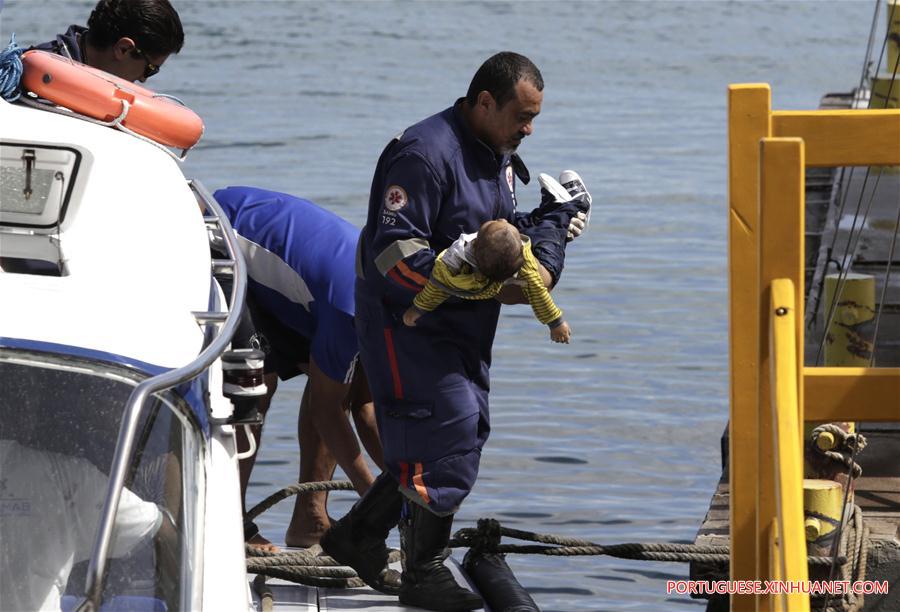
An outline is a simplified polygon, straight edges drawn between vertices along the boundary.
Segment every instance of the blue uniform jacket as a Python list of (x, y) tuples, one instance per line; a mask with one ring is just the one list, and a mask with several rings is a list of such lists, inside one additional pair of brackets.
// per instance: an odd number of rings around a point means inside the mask
[[(380, 302), (389, 318), (386, 324), (401, 325), (399, 318), (425, 284), (433, 266), (436, 254), (449, 246), (460, 234), (476, 232), (485, 221), (504, 218), (520, 227), (528, 223), (529, 216), (515, 213), (515, 175), (509, 155), (499, 156), (471, 132), (460, 111), (460, 100), (455, 105), (409, 128), (386, 146), (378, 162), (373, 179), (367, 221), (360, 240), (358, 300)], [(438, 309), (422, 317), (417, 325), (431, 341), (449, 342), (462, 352), (469, 375), (487, 389), (490, 354), (500, 307), (496, 300), (470, 301), (451, 298)]]
[(39, 44), (31, 48), (46, 51), (67, 57), (79, 62), (84, 62), (81, 54), (81, 50), (78, 44), (77, 35), (83, 36), (88, 31), (86, 27), (75, 25), (71, 25), (64, 34), (58, 34), (54, 40)]
[(257, 303), (282, 324), (311, 340), (311, 355), (324, 373), (334, 380), (348, 383), (358, 349), (354, 323), (354, 259), (358, 230), (347, 221), (309, 201), (285, 194), (248, 187), (229, 187), (215, 192), (214, 196), (223, 208), (235, 231), (248, 268), (249, 289)]

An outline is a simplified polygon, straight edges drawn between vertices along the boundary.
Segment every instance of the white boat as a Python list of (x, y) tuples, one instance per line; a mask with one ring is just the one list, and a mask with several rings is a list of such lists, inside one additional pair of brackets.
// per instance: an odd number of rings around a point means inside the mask
[[(0, 495), (3, 582), (0, 591), (0, 610), (34, 606), (90, 609), (195, 610), (249, 609), (252, 605), (245, 567), (232, 404), (223, 394), (221, 358), (236, 324), (212, 272), (235, 276), (232, 302), (239, 310), (245, 288), (241, 257), (213, 262), (210, 253), (210, 234), (235, 245), (228, 221), (200, 214), (200, 200), (210, 212), (218, 208), (200, 185), (185, 179), (176, 160), (157, 147), (124, 133), (72, 117), (0, 101), (2, 160), (0, 183), (0, 367), (3, 485)], [(89, 486), (95, 486), (94, 506), (74, 507), (85, 498), (69, 490)], [(154, 521), (147, 532), (133, 515), (137, 508)], [(37, 545), (52, 536), (44, 551)]]
[[(235, 235), (217, 204), (199, 182), (186, 180), (174, 155), (153, 143), (65, 111), (0, 102), (0, 446), (0, 610), (180, 610), (333, 609), (398, 610), (397, 599), (368, 589), (305, 586), (271, 578), (266, 586), (247, 573), (234, 430), (254, 416), (240, 413), (248, 404), (226, 398), (222, 363), (236, 357), (228, 348), (246, 292), (245, 271)], [(474, 588), (452, 558), (448, 562), (460, 582)], [(226, 299), (218, 279), (230, 277), (231, 295)], [(226, 259), (213, 259), (210, 245), (229, 254)], [(252, 372), (244, 375), (245, 388), (258, 384)]]

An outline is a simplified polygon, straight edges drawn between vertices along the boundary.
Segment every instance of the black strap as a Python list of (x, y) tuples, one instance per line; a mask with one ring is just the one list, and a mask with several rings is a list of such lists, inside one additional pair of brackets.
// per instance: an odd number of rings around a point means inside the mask
[(530, 181), (530, 173), (526, 166), (517, 153), (513, 153), (510, 158), (513, 169), (517, 177), (521, 180), (524, 185), (527, 185)]

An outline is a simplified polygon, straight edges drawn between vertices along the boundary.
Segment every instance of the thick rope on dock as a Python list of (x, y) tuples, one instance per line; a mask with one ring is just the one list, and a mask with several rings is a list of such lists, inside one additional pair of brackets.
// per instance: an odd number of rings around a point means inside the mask
[[(859, 478), (863, 472), (861, 466), (853, 460), (853, 456), (866, 448), (867, 440), (861, 433), (849, 433), (836, 424), (828, 423), (817, 426), (811, 433), (811, 448), (816, 452), (852, 471), (852, 478)], [(818, 437), (825, 433), (831, 434), (834, 438), (836, 443), (834, 450), (822, 450), (817, 443)]]
[[(321, 553), (321, 547), (315, 546), (309, 549), (272, 552), (264, 551), (249, 545), (245, 545), (248, 573), (258, 574), (253, 584), (265, 586), (264, 577), (272, 577), (307, 585), (337, 588), (349, 588), (365, 586), (352, 569), (340, 565), (330, 557)], [(247, 512), (247, 518), (252, 520), (279, 502), (292, 496), (311, 492), (345, 490), (354, 490), (350, 481), (326, 481), (324, 482), (298, 483), (283, 488), (260, 502)], [(389, 562), (395, 562), (400, 558), (398, 550), (392, 550), (389, 557)], [(263, 598), (265, 592), (257, 588), (258, 595)], [(266, 596), (271, 597), (271, 592)]]
[(247, 518), (252, 520), (279, 502), (291, 496), (303, 493), (327, 491), (346, 490), (354, 490), (353, 484), (348, 481), (326, 481), (322, 482), (297, 483), (284, 488), (271, 495), (256, 505), (247, 512)]
[[(625, 559), (670, 562), (702, 562), (727, 564), (729, 560), (729, 546), (703, 546), (681, 543), (631, 543), (604, 545), (584, 540), (549, 534), (541, 534), (504, 527), (494, 519), (479, 519), (477, 528), (464, 528), (456, 532), (450, 543), (450, 547), (468, 547), (473, 550), (495, 553), (538, 554), (556, 556), (602, 555)], [(550, 545), (533, 545), (501, 544), (499, 539), (503, 536)], [(825, 556), (810, 556), (807, 561), (813, 566), (830, 566), (833, 558)], [(838, 563), (843, 566), (847, 561), (845, 557), (838, 557)]]
[[(852, 505), (848, 522), (841, 535), (840, 548), (847, 552), (851, 562), (841, 566), (841, 580), (852, 582), (864, 581), (866, 576), (866, 567), (868, 550), (867, 543), (869, 535), (869, 528), (864, 524), (862, 510), (856, 505)], [(829, 597), (825, 597), (822, 606), (816, 609), (825, 612), (858, 612), (864, 608), (864, 594), (844, 593), (840, 598), (833, 600)]]
[[(659, 542), (604, 545), (586, 540), (550, 534), (543, 534), (504, 527), (496, 519), (479, 519), (476, 528), (464, 528), (457, 531), (449, 543), (450, 548), (468, 547), (474, 552), (509, 554), (535, 554), (558, 556), (602, 555), (625, 559), (667, 562), (701, 562), (727, 565), (729, 561), (729, 546), (701, 546), (684, 543)], [(272, 596), (264, 581), (266, 576), (312, 586), (343, 588), (365, 586), (352, 569), (341, 566), (315, 546), (305, 550), (294, 550), (272, 553), (246, 545), (247, 571), (258, 575), (253, 584), (261, 599)], [(851, 520), (853, 527), (845, 530), (842, 539), (842, 549), (850, 553), (851, 564), (845, 556), (837, 556), (837, 562), (845, 578), (852, 576), (863, 581), (865, 574), (866, 537), (860, 510), (855, 507)], [(255, 518), (279, 502), (297, 494), (320, 491), (353, 490), (351, 483), (346, 481), (300, 483), (285, 487), (253, 507), (247, 514), (248, 519)], [(858, 610), (861, 606), (861, 596), (853, 601), (837, 601), (829, 610)], [(832, 557), (810, 556), (809, 566), (826, 567), (833, 563)], [(536, 544), (502, 544), (500, 539), (504, 536)], [(395, 563), (400, 557), (400, 552), (392, 549), (389, 560)]]

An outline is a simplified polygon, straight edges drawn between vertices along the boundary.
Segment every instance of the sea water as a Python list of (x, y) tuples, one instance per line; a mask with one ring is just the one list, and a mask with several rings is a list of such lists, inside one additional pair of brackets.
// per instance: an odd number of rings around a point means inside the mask
[[(593, 195), (594, 211), (588, 232), (568, 248), (566, 271), (554, 296), (574, 330), (572, 345), (554, 345), (526, 306), (504, 308), (494, 347), (491, 402), (493, 431), (483, 456), (478, 483), (458, 515), (456, 527), (470, 526), (487, 515), (515, 528), (588, 539), (600, 543), (692, 540), (720, 476), (719, 437), (726, 426), (728, 403), (726, 86), (730, 83), (769, 82), (775, 109), (814, 109), (824, 92), (849, 90), (859, 82), (873, 2), (586, 2), (341, 2), (176, 0), (186, 32), (186, 45), (146, 85), (182, 98), (206, 120), (206, 135), (185, 164), (185, 172), (213, 189), (228, 185), (250, 185), (288, 192), (313, 200), (359, 226), (364, 222), (373, 167), (385, 143), (407, 126), (454, 103), (483, 59), (500, 50), (520, 51), (540, 66), (546, 85), (543, 110), (519, 151), (533, 175), (577, 169)], [(543, 610), (681, 610), (702, 605), (683, 596), (666, 596), (665, 579), (687, 577), (687, 565), (630, 561), (601, 557), (508, 556), (509, 563)], [(250, 505), (298, 478), (296, 415), (305, 378), (282, 384), (268, 418), (262, 449), (248, 497)], [(86, 19), (94, 2), (7, 0), (0, 16), (3, 44), (14, 31), (20, 44), (38, 43)], [(264, 534), (280, 540), (292, 510), (289, 500), (268, 511), (259, 521)], [(518, 190), (520, 208), (531, 208), (539, 199), (536, 181)], [(342, 516), (354, 497), (333, 493), (329, 512)]]

